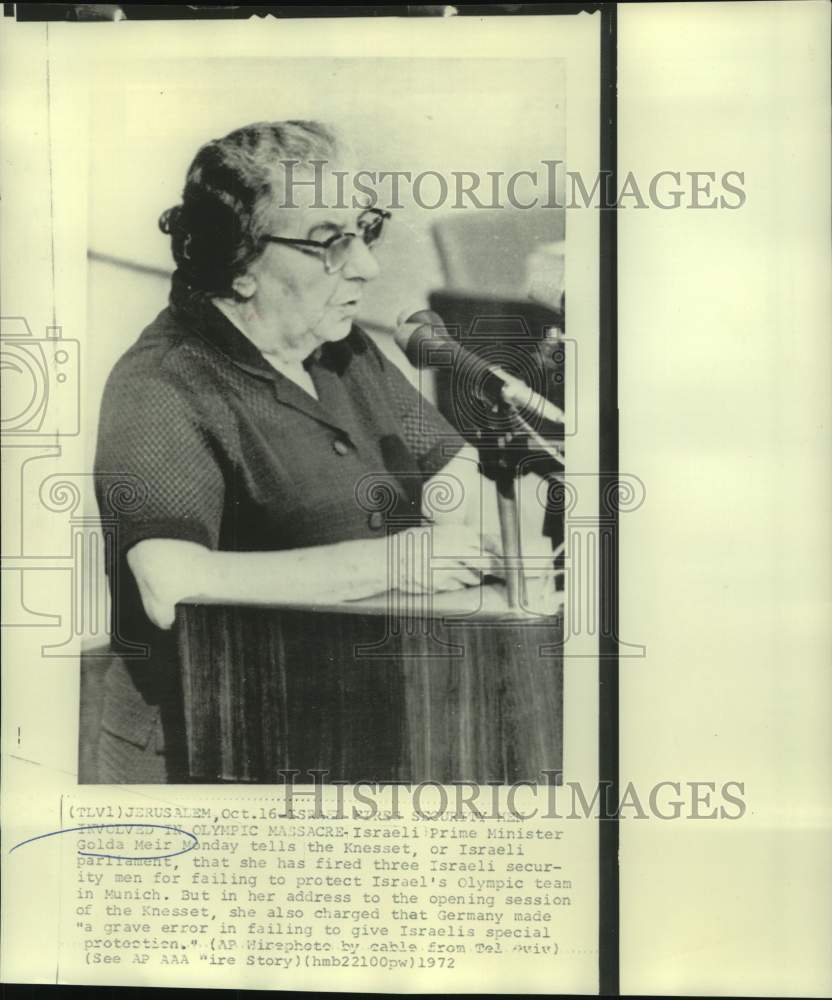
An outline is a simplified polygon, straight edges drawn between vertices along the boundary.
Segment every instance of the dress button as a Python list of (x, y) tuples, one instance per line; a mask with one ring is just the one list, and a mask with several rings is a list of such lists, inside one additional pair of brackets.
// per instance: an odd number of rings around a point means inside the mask
[(336, 438), (332, 444), (333, 450), (340, 456), (345, 456), (350, 451), (348, 443), (340, 438)]
[(382, 511), (374, 511), (369, 516), (368, 523), (371, 530), (378, 531), (385, 525), (385, 517)]

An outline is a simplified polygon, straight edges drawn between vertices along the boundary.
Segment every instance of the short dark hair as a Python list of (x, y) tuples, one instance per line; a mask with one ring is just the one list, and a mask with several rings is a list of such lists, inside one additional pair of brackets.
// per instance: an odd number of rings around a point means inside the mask
[(165, 211), (159, 219), (159, 228), (171, 237), (172, 253), (181, 277), (195, 291), (223, 297), (235, 297), (232, 283), (263, 250), (263, 237), (274, 224), (271, 212), (279, 181), (276, 165), (283, 160), (304, 161), (334, 159), (339, 149), (338, 137), (330, 127), (314, 121), (258, 122), (238, 129), (223, 138), (212, 140), (200, 148), (188, 170), (181, 203)]

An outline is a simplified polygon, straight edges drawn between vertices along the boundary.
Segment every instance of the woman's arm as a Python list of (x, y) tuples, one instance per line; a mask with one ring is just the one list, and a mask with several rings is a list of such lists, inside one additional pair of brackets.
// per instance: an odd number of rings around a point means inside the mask
[[(241, 552), (215, 551), (189, 541), (162, 538), (141, 540), (127, 552), (127, 562), (137, 582), (146, 614), (159, 628), (169, 629), (174, 621), (176, 604), (182, 601), (262, 603), (337, 603), (383, 593), (393, 588), (412, 593), (451, 590), (479, 584), (483, 573), (483, 558), (479, 533), (464, 526), (436, 526), (412, 529), (388, 538), (349, 541), (323, 546), (272, 552)], [(441, 570), (422, 557), (425, 551), (442, 557)]]

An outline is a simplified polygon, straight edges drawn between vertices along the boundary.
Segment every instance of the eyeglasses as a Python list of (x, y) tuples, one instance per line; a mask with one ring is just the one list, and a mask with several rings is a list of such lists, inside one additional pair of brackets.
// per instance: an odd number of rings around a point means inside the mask
[[(327, 273), (332, 274), (342, 269), (348, 258), (352, 241), (360, 236), (366, 246), (371, 249), (378, 245), (382, 238), (385, 221), (391, 217), (391, 212), (376, 208), (369, 208), (361, 211), (356, 223), (359, 233), (337, 232), (323, 240), (290, 238), (268, 235), (262, 237), (265, 241), (293, 246), (302, 251), (321, 255)], [(329, 226), (320, 228), (333, 228)]]

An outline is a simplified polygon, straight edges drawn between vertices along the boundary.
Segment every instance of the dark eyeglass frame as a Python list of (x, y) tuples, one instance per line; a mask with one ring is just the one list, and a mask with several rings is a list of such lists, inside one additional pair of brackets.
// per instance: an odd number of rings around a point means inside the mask
[[(356, 222), (361, 233), (345, 232), (337, 233), (323, 241), (298, 238), (281, 237), (268, 234), (263, 237), (263, 241), (292, 246), (304, 252), (312, 252), (317, 256), (322, 250), (322, 257), (327, 273), (335, 273), (343, 268), (347, 260), (349, 246), (353, 240), (360, 237), (368, 248), (372, 248), (381, 242), (385, 222), (391, 218), (391, 212), (379, 208), (372, 207), (362, 210)], [(345, 249), (343, 259), (337, 264), (333, 263), (332, 247), (343, 245)], [(370, 215), (370, 220), (363, 225), (361, 221)]]

